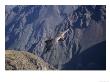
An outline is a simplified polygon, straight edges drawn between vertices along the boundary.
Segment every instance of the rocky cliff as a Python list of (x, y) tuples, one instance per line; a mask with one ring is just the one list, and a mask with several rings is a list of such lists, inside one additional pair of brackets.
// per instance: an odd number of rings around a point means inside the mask
[(51, 66), (42, 59), (36, 55), (33, 54), (25, 51), (20, 51), (10, 50), (6, 50), (5, 53), (5, 69), (8, 70), (54, 70), (55, 68)]

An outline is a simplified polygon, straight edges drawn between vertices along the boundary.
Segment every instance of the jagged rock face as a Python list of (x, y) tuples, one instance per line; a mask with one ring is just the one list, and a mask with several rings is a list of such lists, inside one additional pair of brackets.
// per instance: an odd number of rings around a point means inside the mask
[(54, 70), (55, 68), (44, 61), (39, 57), (34, 55), (34, 54), (24, 51), (20, 51), (10, 50), (6, 50), (5, 53), (5, 69), (8, 70)]
[[(5, 36), (6, 49), (23, 50), (27, 51), (32, 52), (40, 56), (46, 61), (51, 64), (55, 66), (58, 66), (59, 69), (62, 68), (62, 64), (64, 64), (68, 62), (76, 55), (84, 51), (88, 48), (98, 43), (106, 40), (106, 6), (94, 6), (68, 6), (40, 6), (42, 5), (35, 6), (31, 5), (29, 6), (6, 6), (6, 25), (5, 29), (6, 33), (5, 32), (6, 38)], [(50, 38), (54, 38), (57, 34), (58, 33), (67, 29), (69, 28), (70, 29), (69, 31), (65, 36), (65, 40), (61, 42), (60, 42), (52, 48), (52, 50), (47, 53), (43, 53), (44, 47), (45, 47), (45, 43), (44, 41)]]

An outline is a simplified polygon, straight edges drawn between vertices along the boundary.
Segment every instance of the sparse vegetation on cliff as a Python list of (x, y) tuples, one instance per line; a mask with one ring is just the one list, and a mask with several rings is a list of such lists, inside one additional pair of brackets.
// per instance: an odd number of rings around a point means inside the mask
[(5, 69), (8, 70), (51, 70), (55, 68), (49, 65), (49, 64), (44, 61), (39, 57), (38, 56), (28, 52), (24, 51), (20, 51), (10, 50), (6, 50), (5, 53)]

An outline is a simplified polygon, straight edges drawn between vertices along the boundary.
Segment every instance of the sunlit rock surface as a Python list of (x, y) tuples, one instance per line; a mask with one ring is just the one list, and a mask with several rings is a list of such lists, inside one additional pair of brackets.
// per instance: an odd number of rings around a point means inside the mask
[(38, 57), (38, 56), (28, 52), (24, 51), (20, 51), (10, 50), (6, 50), (5, 53), (5, 69), (8, 70), (54, 70), (55, 68), (54, 67), (49, 65), (49, 64), (44, 61), (43, 60), (42, 58)]

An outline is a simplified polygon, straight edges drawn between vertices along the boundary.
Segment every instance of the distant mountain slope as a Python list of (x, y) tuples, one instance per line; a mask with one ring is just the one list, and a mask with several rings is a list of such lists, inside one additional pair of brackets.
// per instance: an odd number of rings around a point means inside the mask
[(44, 61), (39, 57), (38, 56), (28, 52), (24, 51), (20, 51), (10, 50), (6, 50), (5, 53), (5, 69), (8, 70), (51, 70), (55, 69), (55, 68), (51, 66), (47, 63)]

